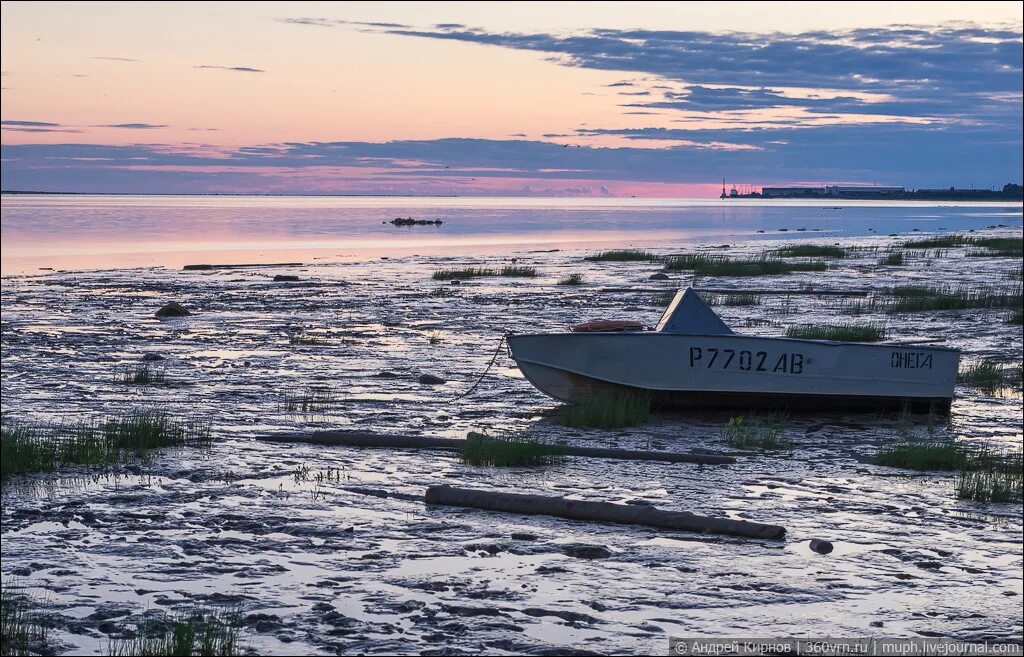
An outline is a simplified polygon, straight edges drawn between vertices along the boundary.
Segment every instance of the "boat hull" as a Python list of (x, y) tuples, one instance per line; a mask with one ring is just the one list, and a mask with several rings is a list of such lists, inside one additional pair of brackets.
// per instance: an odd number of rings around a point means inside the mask
[(683, 335), (652, 333), (550, 334), (510, 336), (510, 350), (524, 376), (541, 391), (558, 400), (574, 403), (609, 394), (646, 394), (658, 408), (743, 408), (865, 410), (911, 407), (916, 410), (948, 411), (953, 395), (959, 356), (956, 350), (923, 346), (843, 343), (824, 341), (729, 335)]

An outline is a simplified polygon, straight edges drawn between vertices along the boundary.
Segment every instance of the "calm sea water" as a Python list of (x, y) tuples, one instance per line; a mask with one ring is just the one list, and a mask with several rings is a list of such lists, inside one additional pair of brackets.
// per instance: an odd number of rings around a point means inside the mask
[[(7, 195), (2, 196), (2, 273), (30, 273), (41, 269), (114, 268), (181, 265), (202, 262), (220, 263), (351, 260), (390, 254), (439, 252), (481, 253), (523, 249), (665, 245), (698, 241), (725, 241), (755, 237), (848, 237), (862, 235), (978, 229), (994, 225), (1022, 226), (1022, 205), (989, 203), (961, 204), (916, 202), (700, 200), (694, 199), (429, 198), (415, 197), (314, 197)], [(398, 216), (444, 220), (441, 226), (396, 227), (386, 222)]]

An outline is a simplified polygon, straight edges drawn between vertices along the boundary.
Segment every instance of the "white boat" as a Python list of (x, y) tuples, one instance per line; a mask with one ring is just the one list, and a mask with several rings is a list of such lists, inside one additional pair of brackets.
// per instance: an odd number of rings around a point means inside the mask
[(761, 337), (735, 334), (691, 288), (679, 291), (654, 330), (637, 329), (629, 322), (627, 330), (614, 330), (614, 323), (599, 323), (596, 331), (543, 334), (515, 334), (508, 336), (509, 352), (526, 378), (542, 392), (561, 401), (575, 403), (600, 395), (647, 394), (656, 407), (699, 408), (845, 409), (858, 410), (908, 407), (917, 410), (948, 411), (954, 394), (960, 352), (942, 346), (880, 343), (873, 344), (792, 338)]

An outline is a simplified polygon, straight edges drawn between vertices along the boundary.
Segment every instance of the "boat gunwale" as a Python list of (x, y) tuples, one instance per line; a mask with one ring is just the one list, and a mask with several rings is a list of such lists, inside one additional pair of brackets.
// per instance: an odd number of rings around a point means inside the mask
[(807, 343), (831, 347), (838, 346), (892, 347), (920, 350), (929, 350), (958, 353), (963, 353), (961, 349), (955, 347), (925, 344), (878, 342), (862, 342), (822, 340), (807, 338), (797, 338), (781, 336), (761, 336), (745, 334), (715, 334), (667, 333), (656, 331), (611, 331), (605, 332), (574, 333), (570, 332), (544, 333), (508, 333), (505, 338), (510, 341), (522, 337), (585, 336), (589, 338), (601, 336), (648, 336), (671, 337), (722, 338), (734, 338), (768, 340), (784, 342)]

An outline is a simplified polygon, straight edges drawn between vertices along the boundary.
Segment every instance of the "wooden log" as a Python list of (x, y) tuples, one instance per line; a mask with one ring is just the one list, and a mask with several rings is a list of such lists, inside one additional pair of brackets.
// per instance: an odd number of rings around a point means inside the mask
[(663, 510), (648, 506), (615, 504), (607, 502), (588, 501), (546, 496), (459, 488), (446, 485), (437, 485), (428, 487), (424, 499), (427, 504), (462, 507), (530, 515), (544, 515), (576, 520), (647, 526), (667, 529), (764, 539), (782, 539), (786, 531), (784, 527), (747, 521), (700, 516), (688, 512)]
[[(287, 433), (272, 434), (260, 437), (261, 441), (292, 443), (307, 443), (338, 446), (403, 449), (435, 449), (451, 451), (463, 451), (467, 440), (390, 434), (379, 434), (357, 431), (318, 431), (311, 434)], [(710, 454), (636, 450), (626, 450), (555, 445), (551, 445), (553, 452), (558, 455), (619, 460), (639, 460), (710, 465), (734, 464), (736, 459), (730, 456)]]

